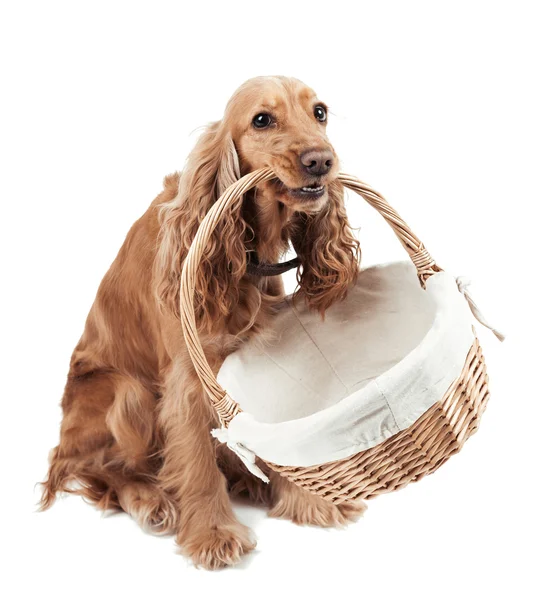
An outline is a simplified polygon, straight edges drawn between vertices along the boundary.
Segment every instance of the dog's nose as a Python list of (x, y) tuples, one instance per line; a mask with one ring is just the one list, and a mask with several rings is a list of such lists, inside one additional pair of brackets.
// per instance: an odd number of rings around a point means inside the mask
[(309, 149), (300, 154), (300, 162), (304, 170), (309, 174), (319, 176), (327, 174), (334, 164), (334, 156), (331, 150), (326, 149), (322, 150), (318, 149)]

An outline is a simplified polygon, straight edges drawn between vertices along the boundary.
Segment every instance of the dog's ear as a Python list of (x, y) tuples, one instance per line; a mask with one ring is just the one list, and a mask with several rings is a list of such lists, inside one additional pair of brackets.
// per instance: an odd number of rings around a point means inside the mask
[(359, 243), (353, 236), (347, 217), (344, 204), (344, 190), (341, 182), (335, 181), (328, 186), (329, 199), (326, 205), (320, 212), (312, 214), (296, 213), (291, 233), (291, 240), (301, 262), (297, 275), (299, 286), (295, 294), (299, 298), (303, 296), (309, 307), (318, 310), (322, 315), (334, 302), (344, 299), (351, 284), (356, 281), (359, 269), (360, 255)]
[[(200, 138), (190, 154), (185, 168), (181, 175), (177, 197), (160, 208), (161, 228), (156, 262), (157, 296), (162, 305), (170, 307), (175, 314), (179, 314), (178, 302), (180, 277), (182, 264), (202, 220), (212, 205), (229, 186), (240, 178), (239, 158), (231, 136), (225, 129), (221, 121), (210, 125)], [(246, 271), (246, 257), (244, 241), (247, 227), (240, 205), (223, 215), (206, 247), (198, 272), (196, 284), (196, 314), (198, 329), (211, 330), (216, 322), (228, 316), (239, 300), (239, 281)]]
[(230, 133), (225, 130), (223, 123), (219, 121), (210, 125), (205, 132), (201, 135), (189, 156), (187, 164), (181, 179), (179, 191), (194, 201), (196, 205), (208, 209), (213, 203), (229, 186), (240, 178), (240, 171), (238, 154)]

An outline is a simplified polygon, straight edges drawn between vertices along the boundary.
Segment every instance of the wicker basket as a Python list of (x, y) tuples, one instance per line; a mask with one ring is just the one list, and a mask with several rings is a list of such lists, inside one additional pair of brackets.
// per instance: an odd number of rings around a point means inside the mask
[[(382, 493), (396, 490), (433, 472), (451, 456), (460, 450), (467, 439), (476, 431), (489, 397), (487, 376), (483, 355), (475, 337), (461, 373), (440, 400), (434, 404), (410, 426), (381, 443), (344, 459), (308, 467), (283, 466), (264, 461), (269, 468), (303, 488), (336, 504), (353, 499), (367, 499)], [(244, 193), (259, 183), (276, 177), (270, 169), (262, 169), (247, 175), (231, 186), (212, 207), (201, 224), (183, 266), (180, 288), (180, 306), (182, 327), (190, 355), (198, 375), (223, 427), (227, 426), (241, 410), (239, 406), (219, 384), (205, 357), (196, 327), (194, 304), (195, 281), (205, 247), (222, 214), (242, 199)], [(441, 270), (419, 240), (383, 197), (355, 177), (339, 174), (339, 180), (344, 186), (356, 192), (380, 213), (391, 227), (408, 253), (416, 269), (420, 284), (423, 288), (428, 278)], [(474, 314), (483, 324), (487, 324), (468, 295), (465, 295)]]

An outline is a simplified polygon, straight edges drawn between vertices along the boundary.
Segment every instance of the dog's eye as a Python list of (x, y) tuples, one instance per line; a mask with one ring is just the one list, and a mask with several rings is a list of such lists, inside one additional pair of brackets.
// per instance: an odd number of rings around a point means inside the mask
[(254, 127), (258, 129), (262, 129), (268, 127), (273, 121), (272, 117), (266, 113), (259, 113), (254, 117), (252, 122)]
[(314, 115), (317, 120), (321, 122), (325, 122), (327, 119), (327, 113), (325, 107), (321, 105), (316, 105), (314, 108)]

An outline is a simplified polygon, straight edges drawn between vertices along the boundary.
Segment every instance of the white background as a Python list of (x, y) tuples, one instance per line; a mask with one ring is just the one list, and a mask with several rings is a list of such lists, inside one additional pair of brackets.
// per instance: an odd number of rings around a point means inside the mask
[[(549, 5), (544, 2), (339, 2), (197, 2), (2, 2), (0, 16), (1, 94), (1, 188), (2, 326), (2, 571), (0, 590), (5, 598), (239, 598), (243, 597), (328, 598), (549, 598), (549, 401), (549, 257), (548, 242), (551, 162)], [(310, 84), (331, 107), (329, 131), (346, 171), (356, 174), (386, 195), (447, 271), (472, 276), (475, 296), (488, 318), (510, 334), (504, 345), (478, 327), (488, 361), (493, 395), (479, 433), (438, 473), (399, 492), (375, 499), (361, 522), (342, 531), (303, 528), (268, 518), (263, 510), (237, 506), (238, 516), (257, 531), (258, 548), (240, 567), (215, 573), (197, 570), (175, 552), (174, 540), (146, 535), (125, 515), (105, 517), (76, 497), (61, 499), (47, 514), (34, 513), (39, 491), (32, 486), (46, 474), (48, 450), (58, 442), (59, 402), (70, 357), (98, 285), (132, 223), (159, 192), (164, 174), (181, 168), (201, 126), (221, 116), (227, 98), (244, 79), (260, 74), (291, 74)], [(365, 264), (403, 258), (403, 252), (380, 218), (357, 197), (349, 198), (349, 211), (363, 244)]]

